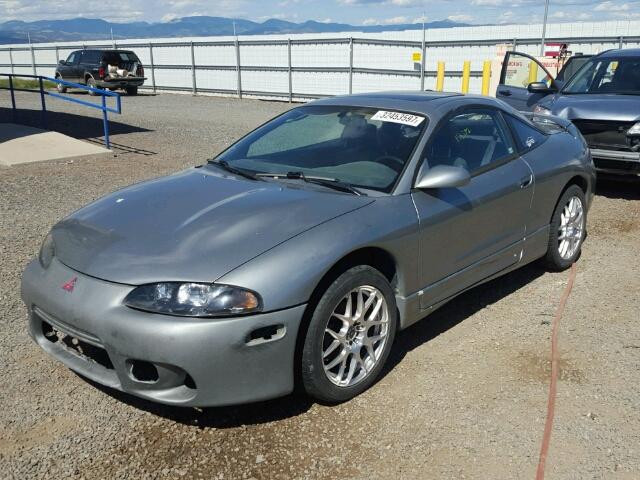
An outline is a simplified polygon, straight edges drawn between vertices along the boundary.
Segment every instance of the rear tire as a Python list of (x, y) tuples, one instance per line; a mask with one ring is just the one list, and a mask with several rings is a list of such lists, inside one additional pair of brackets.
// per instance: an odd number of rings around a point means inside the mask
[(580, 257), (582, 244), (586, 233), (586, 207), (584, 191), (576, 185), (570, 185), (563, 193), (558, 202), (551, 221), (548, 249), (543, 262), (550, 271), (561, 271), (567, 269)]
[[(100, 89), (97, 85), (95, 79), (92, 77), (88, 77), (86, 81), (87, 86), (88, 86), (95, 89)], [(97, 96), (99, 94), (98, 93), (93, 91), (89, 91), (89, 95), (93, 96)]]
[(128, 87), (124, 90), (126, 90), (127, 95), (134, 96), (138, 94), (138, 87)]
[(397, 326), (397, 318), (395, 297), (389, 282), (380, 272), (369, 266), (358, 266), (348, 270), (337, 278), (324, 293), (314, 309), (304, 341), (301, 362), (302, 383), (307, 394), (322, 403), (334, 404), (349, 400), (368, 389), (378, 378), (387, 359), (393, 343)]

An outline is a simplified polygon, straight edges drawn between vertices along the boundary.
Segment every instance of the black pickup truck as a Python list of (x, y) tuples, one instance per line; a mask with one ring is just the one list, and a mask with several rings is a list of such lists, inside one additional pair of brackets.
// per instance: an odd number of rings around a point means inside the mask
[[(135, 53), (128, 50), (111, 50), (85, 49), (72, 52), (66, 60), (60, 60), (55, 73), (55, 78), (87, 85), (94, 88), (103, 88), (112, 90), (123, 89), (130, 95), (137, 95), (138, 87), (144, 84), (144, 67)], [(67, 90), (66, 86), (58, 83), (58, 89), (62, 94)], [(95, 95), (94, 91), (89, 93)]]

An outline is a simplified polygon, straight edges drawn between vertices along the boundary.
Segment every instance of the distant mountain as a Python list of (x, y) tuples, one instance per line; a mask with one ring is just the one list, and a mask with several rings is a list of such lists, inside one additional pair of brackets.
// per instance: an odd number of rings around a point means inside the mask
[[(371, 32), (413, 30), (421, 29), (423, 24), (378, 25), (372, 26), (357, 26), (348, 24), (308, 21), (297, 23), (274, 19), (270, 19), (261, 23), (243, 19), (203, 16), (192, 16), (159, 23), (140, 22), (126, 23), (113, 23), (100, 19), (79, 18), (66, 20), (44, 20), (29, 22), (14, 20), (0, 23), (0, 43), (26, 43), (29, 35), (33, 43), (40, 42), (89, 40), (111, 39), (111, 31), (115, 39), (138, 38), (212, 36), (233, 35), (235, 21), (235, 32), (239, 35), (312, 33), (341, 32), (350, 31)], [(447, 28), (469, 25), (446, 20), (426, 23), (426, 28)]]

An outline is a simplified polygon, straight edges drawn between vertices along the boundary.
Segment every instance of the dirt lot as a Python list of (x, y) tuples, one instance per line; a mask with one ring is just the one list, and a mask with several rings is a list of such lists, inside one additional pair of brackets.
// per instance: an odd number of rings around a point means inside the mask
[[(288, 108), (286, 104), (174, 95), (123, 97), (124, 115), (113, 118), (116, 153), (0, 169), (0, 365), (3, 386), (0, 390), (0, 478), (202, 478), (223, 479), (354, 478), (450, 478), (513, 479), (534, 477), (545, 417), (549, 374), (550, 322), (568, 277), (567, 273), (548, 274), (534, 264), (465, 294), (427, 319), (400, 334), (387, 373), (379, 383), (359, 398), (337, 407), (318, 406), (298, 395), (254, 405), (201, 410), (168, 408), (94, 386), (44, 354), (26, 334), (26, 310), (19, 299), (20, 274), (50, 227), (69, 212), (118, 187), (200, 163), (232, 140), (273, 115)], [(560, 330), (561, 374), (547, 479), (640, 479), (640, 183), (601, 181), (589, 221), (589, 234)], [(57, 105), (49, 120), (59, 128), (89, 140), (101, 134), (97, 115), (87, 121), (85, 109)], [(18, 105), (30, 106), (35, 100), (19, 94)], [(0, 107), (0, 122), (8, 120), (8, 111)]]

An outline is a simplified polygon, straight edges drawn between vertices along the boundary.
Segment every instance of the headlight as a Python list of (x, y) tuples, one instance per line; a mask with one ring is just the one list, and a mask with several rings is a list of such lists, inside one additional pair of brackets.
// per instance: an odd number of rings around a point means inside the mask
[(44, 239), (41, 246), (38, 257), (39, 262), (44, 269), (48, 268), (52, 261), (55, 254), (55, 247), (52, 235), (50, 232)]
[(533, 111), (534, 113), (542, 115), (551, 115), (551, 110), (548, 108), (541, 105), (535, 105)]
[(238, 315), (259, 312), (262, 308), (262, 302), (260, 296), (254, 292), (234, 286), (197, 283), (185, 283), (169, 282), (145, 285), (136, 288), (126, 296), (124, 303), (129, 307), (150, 312), (189, 317), (210, 317)]
[(640, 136), (640, 122), (639, 122), (635, 124), (627, 131), (627, 136)]

